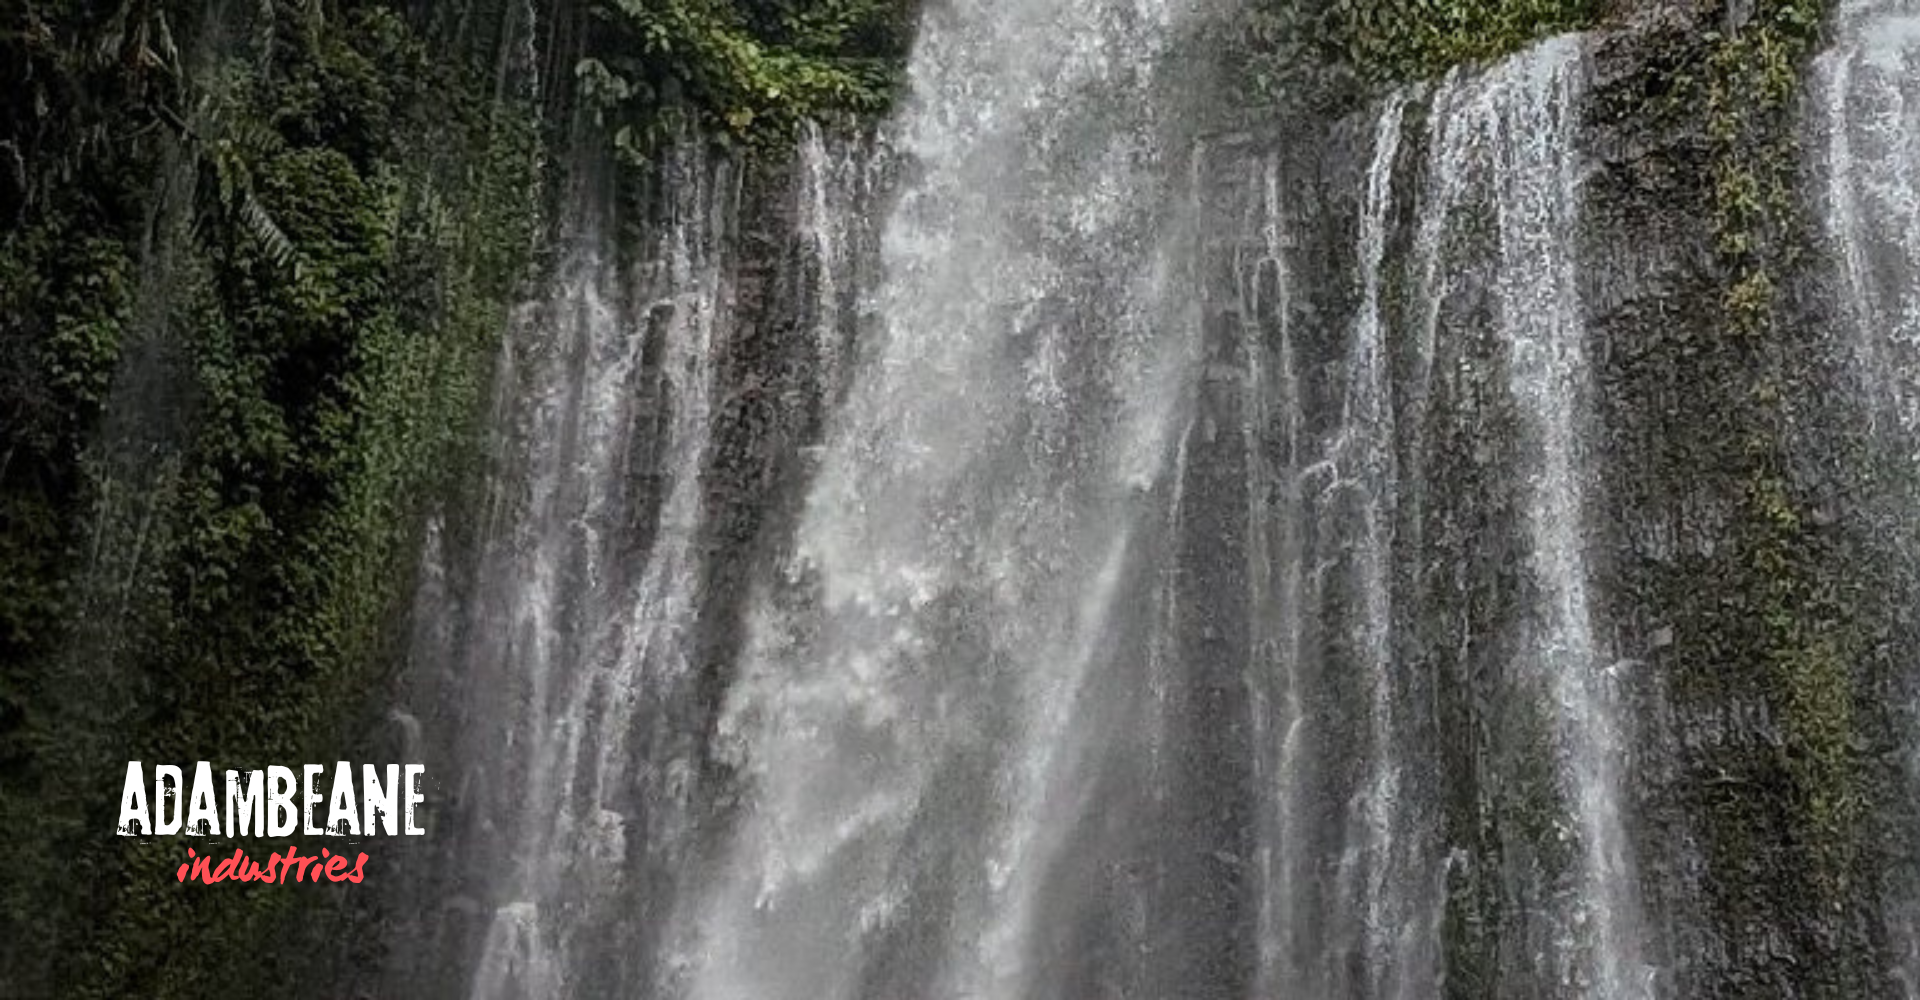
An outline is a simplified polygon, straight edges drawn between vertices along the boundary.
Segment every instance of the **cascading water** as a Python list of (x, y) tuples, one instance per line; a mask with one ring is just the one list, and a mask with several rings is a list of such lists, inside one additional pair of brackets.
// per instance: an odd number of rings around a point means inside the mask
[(454, 810), (471, 817), (468, 866), (487, 875), (477, 889), (480, 914), (470, 993), (477, 998), (548, 996), (618, 983), (632, 972), (616, 972), (633, 942), (617, 936), (641, 927), (685, 841), (695, 734), (686, 724), (693, 675), (686, 661), (699, 577), (697, 549), (704, 509), (702, 474), (711, 450), (717, 350), (729, 328), (731, 300), (724, 248), (731, 236), (735, 174), (684, 150), (665, 168), (674, 188), (646, 259), (630, 274), (617, 267), (606, 235), (613, 221), (585, 195), (546, 297), (523, 310), (501, 360), (495, 419), (501, 456), (464, 609), (422, 609), (422, 617), (459, 621), (429, 657), (457, 672), (462, 740)]
[(1494, 195), (1503, 265), (1497, 279), (1501, 327), (1509, 345), (1508, 381), (1533, 439), (1526, 514), (1530, 564), (1539, 601), (1524, 668), (1550, 701), (1559, 760), (1579, 847), (1578, 902), (1567, 916), (1575, 926), (1589, 927), (1586, 962), (1563, 973), (1607, 997), (1631, 996), (1639, 985), (1637, 909), (1621, 802), (1623, 736), (1610, 689), (1615, 661), (1604, 656), (1593, 627), (1583, 537), (1581, 444), (1577, 420), (1587, 370), (1570, 237), (1579, 225), (1573, 124), (1579, 88), (1578, 48), (1564, 41), (1547, 45), (1509, 70), (1488, 123), (1499, 178)]
[(817, 366), (813, 381), (823, 401), (831, 407), (845, 386), (845, 370), (854, 341), (851, 331), (858, 326), (859, 297), (869, 277), (865, 272), (870, 239), (865, 217), (874, 210), (883, 171), (882, 152), (872, 144), (830, 140), (816, 125), (807, 125), (799, 155), (800, 176), (796, 226), (802, 239), (809, 244), (813, 263), (808, 273)]
[(1920, 86), (1915, 82), (1920, 66), (1920, 6), (1895, 0), (1843, 4), (1841, 44), (1818, 61), (1813, 99), (1825, 136), (1824, 152), (1827, 202), (1825, 216), (1843, 287), (1843, 315), (1861, 371), (1873, 381), (1874, 404), (1908, 436), (1920, 435), (1920, 388), (1905, 380), (1920, 344), (1920, 170)]
[(1037, 0), (1012, 7), (967, 2), (929, 16), (913, 63), (914, 101), (901, 127), (903, 152), (917, 169), (883, 235), (884, 282), (873, 293), (882, 329), (863, 350), (799, 525), (789, 575), (802, 598), (762, 597), (750, 616), (751, 642), (721, 725), (747, 787), (745, 813), (701, 900), (685, 907), (684, 986), (692, 998), (1018, 997), (1063, 991), (1081, 974), (1039, 944), (1048, 921), (1073, 918), (1094, 892), (1062, 854), (1092, 816), (1089, 786), (1125, 740), (1118, 727), (1141, 707), (1119, 651), (1125, 586), (1143, 552), (1142, 523), (1163, 481), (1196, 339), (1156, 200), (1169, 177), (1160, 141), (1154, 53), (1172, 34), (1171, 6)]
[[(1310, 416), (1302, 411), (1307, 366), (1288, 329), (1280, 329), (1279, 391), (1267, 390), (1259, 346), (1250, 345), (1255, 428), (1274, 419), (1258, 414), (1270, 392), (1286, 402), (1281, 436), (1292, 459), (1282, 478), (1282, 505), (1251, 510), (1255, 565), (1249, 568), (1254, 613), (1284, 624), (1279, 645), (1255, 644), (1253, 689), (1275, 691), (1259, 698), (1258, 725), (1276, 713), (1267, 745), (1272, 764), (1268, 826), (1260, 852), (1266, 880), (1262, 988), (1286, 994), (1412, 996), (1436, 982), (1430, 908), (1419, 907), (1408, 887), (1432, 880), (1406, 867), (1414, 854), (1400, 841), (1420, 836), (1408, 810), (1413, 793), (1405, 790), (1404, 671), (1394, 670), (1391, 572), (1394, 487), (1394, 420), (1382, 299), (1383, 267), (1406, 98), (1395, 96), (1374, 123), (1373, 148), (1364, 183), (1355, 276), (1361, 292), (1342, 355), (1329, 367), (1337, 415), (1318, 443), (1300, 440)], [(1337, 781), (1348, 788), (1337, 829), (1311, 830), (1307, 783), (1335, 774), (1336, 761), (1312, 758), (1345, 740), (1354, 765)], [(1274, 162), (1262, 167), (1260, 262), (1284, 274), (1287, 254), (1279, 236), (1285, 227)], [(1320, 710), (1323, 683), (1352, 688), (1354, 715), (1329, 716)], [(1333, 883), (1322, 889), (1313, 884), (1323, 859), (1306, 846), (1324, 833), (1336, 838), (1327, 844)], [(1247, 311), (1257, 317), (1273, 308), (1257, 300), (1283, 291), (1273, 283), (1246, 288)], [(1277, 530), (1284, 542), (1272, 558), (1259, 537)], [(1264, 475), (1249, 482), (1249, 496), (1261, 497), (1268, 488)], [(1312, 650), (1338, 651), (1323, 662)], [(1366, 956), (1364, 966), (1339, 956)]]
[[(1468, 780), (1477, 804), (1452, 822), (1520, 826), (1512, 810), (1550, 818), (1544, 843), (1498, 843), (1482, 858), (1457, 846), (1450, 866), (1495, 865), (1485, 875), (1518, 921), (1475, 995), (1635, 997), (1649, 990), (1623, 790), (1626, 746), (1615, 670), (1593, 628), (1583, 506), (1584, 324), (1576, 283), (1580, 169), (1575, 135), (1584, 69), (1579, 39), (1552, 40), (1485, 73), (1456, 76), (1427, 101), (1427, 167), (1396, 195), (1407, 96), (1392, 97), (1374, 119), (1370, 159), (1362, 180), (1349, 321), (1332, 341), (1320, 311), (1258, 301), (1287, 293), (1285, 276), (1317, 266), (1286, 247), (1287, 212), (1273, 161), (1265, 164), (1255, 268), (1242, 267), (1243, 309), (1270, 346), (1251, 350), (1255, 463), (1278, 444), (1278, 501), (1262, 508), (1254, 483), (1253, 601), (1272, 623), (1255, 647), (1254, 688), (1263, 748), (1262, 989), (1279, 995), (1425, 997), (1441, 991), (1447, 842), (1470, 843), (1469, 829), (1445, 833), (1436, 784)], [(1480, 627), (1503, 638), (1484, 645), (1449, 622), (1445, 637), (1472, 665), (1458, 680), (1431, 676), (1430, 626), (1446, 608), (1421, 568), (1451, 557), (1485, 569), (1502, 547), (1511, 547), (1525, 597)], [(1430, 550), (1427, 537), (1446, 525), (1448, 480), (1432, 452), (1456, 432), (1490, 435), (1497, 417), (1508, 454), (1487, 456), (1485, 508), (1517, 512), (1467, 554)], [(1436, 684), (1496, 710), (1470, 725), (1514, 727), (1468, 774), (1437, 774)], [(1409, 253), (1387, 256), (1396, 196), (1417, 205)], [(1384, 300), (1389, 283), (1419, 294), (1395, 309)], [(1485, 303), (1477, 312), (1447, 310), (1465, 294)], [(1434, 413), (1434, 391), (1451, 398), (1450, 412)]]
[[(1883, 537), (1894, 540), (1898, 558), (1910, 564), (1920, 547), (1911, 523), (1914, 495), (1911, 471), (1920, 451), (1920, 329), (1920, 4), (1907, 0), (1849, 0), (1838, 5), (1836, 45), (1815, 62), (1807, 112), (1815, 134), (1809, 145), (1812, 171), (1822, 184), (1820, 209), (1835, 295), (1837, 337), (1848, 360), (1853, 400), (1883, 456), (1899, 497)], [(1889, 853), (1904, 862), (1882, 880), (1883, 909), (1894, 966), (1892, 978), (1906, 998), (1920, 997), (1920, 879), (1914, 874), (1917, 861), (1908, 848), (1896, 847)], [(1911, 664), (1903, 664), (1905, 691), (1891, 712), (1905, 745), (1901, 755), (1910, 797), (1920, 785), (1920, 742), (1911, 735), (1920, 723), (1920, 695)]]

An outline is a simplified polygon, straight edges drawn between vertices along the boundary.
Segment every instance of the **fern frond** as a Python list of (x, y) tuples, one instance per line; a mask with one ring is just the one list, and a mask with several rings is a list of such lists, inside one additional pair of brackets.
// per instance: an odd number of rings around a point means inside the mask
[(297, 277), (300, 273), (297, 248), (249, 189), (242, 189), (239, 193), (239, 216), (247, 231), (277, 266), (291, 270)]

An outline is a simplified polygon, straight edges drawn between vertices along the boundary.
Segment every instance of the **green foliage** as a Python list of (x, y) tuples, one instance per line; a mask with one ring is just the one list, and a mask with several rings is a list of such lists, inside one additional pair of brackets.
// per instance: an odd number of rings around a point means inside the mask
[(1330, 5), (1323, 18), (1332, 20), (1331, 37), (1338, 40), (1347, 59), (1369, 75), (1384, 79), (1408, 79), (1436, 75), (1455, 65), (1498, 58), (1544, 36), (1586, 26), (1597, 14), (1593, 0), (1398, 0), (1394, 2), (1355, 2)]
[(180, 843), (139, 843), (110, 836), (120, 770), (128, 758), (256, 766), (272, 760), (333, 759), (366, 692), (379, 684), (388, 622), (406, 590), (424, 504), (445, 491), (469, 454), (487, 370), (533, 247), (541, 183), (534, 109), (494, 98), (493, 64), (436, 61), (415, 29), (384, 4), (262, 3), (216, 26), (190, 24), (196, 5), (131, 2), (106, 15), (80, 3), (35, 5), (22, 32), (0, 23), (0, 64), (27, 101), (5, 102), (0, 149), (30, 151), (14, 178), (0, 171), (0, 206), (15, 222), (0, 239), (0, 828), (21, 873), (0, 896), (0, 976), (26, 995), (129, 996), (286, 995), (295, 965), (261, 958), (295, 936), (287, 916), (315, 911), (286, 892), (169, 893)]
[(1338, 0), (1329, 4), (1298, 0), (1256, 0), (1236, 22), (1238, 28), (1230, 50), (1252, 93), (1268, 100), (1314, 101), (1351, 92), (1356, 86), (1407, 81), (1438, 76), (1453, 66), (1498, 58), (1548, 35), (1588, 27), (1600, 16), (1599, 0)]
[(582, 94), (604, 121), (613, 121), (618, 149), (631, 158), (642, 158), (690, 117), (719, 136), (753, 144), (784, 142), (801, 121), (843, 114), (873, 115), (886, 107), (895, 88), (917, 5), (907, 0), (609, 0), (594, 9), (608, 29), (607, 40), (579, 63), (576, 72)]
[[(1746, 450), (1750, 460), (1746, 549), (1766, 601), (1761, 608), (1773, 700), (1785, 723), (1791, 750), (1786, 759), (1815, 888), (1828, 900), (1849, 893), (1858, 829), (1867, 804), (1852, 749), (1855, 742), (1852, 666), (1862, 650), (1846, 609), (1839, 607), (1801, 501), (1793, 494), (1777, 444), (1756, 442)], [(1823, 8), (1817, 0), (1762, 0), (1749, 21), (1726, 37), (1714, 36), (1707, 83), (1708, 134), (1714, 146), (1715, 216), (1718, 250), (1731, 277), (1724, 302), (1729, 329), (1755, 358), (1753, 396), (1761, 406), (1776, 405), (1790, 371), (1780, 370), (1777, 341), (1788, 334), (1780, 317), (1778, 274), (1793, 267), (1802, 225), (1797, 213), (1793, 106), (1802, 64), (1815, 46)]]

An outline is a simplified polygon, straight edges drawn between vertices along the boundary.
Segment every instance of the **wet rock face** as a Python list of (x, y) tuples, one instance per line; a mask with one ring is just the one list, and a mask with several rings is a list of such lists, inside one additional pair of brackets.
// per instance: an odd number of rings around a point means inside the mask
[[(1596, 129), (1604, 166), (1590, 190), (1595, 208), (1589, 246), (1621, 263), (1618, 304), (1595, 321), (1606, 341), (1609, 531), (1619, 611), (1645, 631), (1632, 654), (1657, 678), (1638, 710), (1659, 735), (1638, 755), (1646, 885), (1672, 936), (1669, 983), (1683, 995), (1898, 995), (1900, 921), (1883, 913), (1888, 876), (1908, 884), (1885, 824), (1911, 814), (1911, 780), (1899, 775), (1891, 753), (1912, 698), (1894, 692), (1912, 672), (1880, 647), (1910, 619), (1895, 510), (1911, 506), (1889, 492), (1887, 464), (1845, 343), (1850, 293), (1839, 281), (1846, 251), (1822, 234), (1830, 225), (1817, 158), (1784, 167), (1798, 176), (1790, 224), (1762, 237), (1775, 245), (1771, 276), (1782, 288), (1778, 315), (1762, 335), (1736, 328), (1736, 276), (1716, 254), (1726, 236), (1698, 206), (1712, 204), (1724, 176), (1752, 169), (1740, 148), (1716, 148), (1699, 114), (1647, 112), (1645, 85), (1689, 46), (1685, 23), (1671, 16), (1603, 43), (1603, 116)], [(1823, 111), (1809, 98), (1777, 127), (1821, 133)], [(1818, 70), (1830, 54), (1809, 69), (1808, 98), (1823, 91)]]
[[(1380, 273), (1394, 359), (1393, 647), (1423, 709), (1394, 727), (1408, 771), (1439, 791), (1403, 818), (1433, 857), (1446, 857), (1440, 937), (1448, 995), (1880, 995), (1896, 988), (1903, 918), (1885, 913), (1886, 879), (1909, 885), (1904, 853), (1878, 831), (1912, 813), (1898, 761), (1906, 670), (1872, 642), (1850, 648), (1828, 704), (1846, 704), (1851, 777), (1883, 796), (1843, 828), (1823, 827), (1822, 787), (1791, 762), (1816, 744), (1800, 668), (1766, 625), (1784, 612), (1882, 638), (1903, 633), (1899, 489), (1890, 485), (1885, 446), (1873, 442), (1839, 335), (1845, 324), (1830, 249), (1817, 231), (1775, 234), (1797, 245), (1783, 320), (1763, 342), (1730, 333), (1713, 202), (1717, 152), (1699, 110), (1676, 106), (1675, 71), (1697, 55), (1702, 12), (1654, 3), (1585, 41), (1574, 150), (1578, 208), (1557, 252), (1572, 260), (1583, 366), (1575, 393), (1581, 547), (1594, 661), (1619, 719), (1616, 793), (1633, 904), (1612, 989), (1597, 985), (1591, 885), (1578, 879), (1595, 827), (1581, 828), (1578, 752), (1546, 706), (1566, 700), (1527, 683), (1524, 662), (1555, 655), (1540, 633), (1541, 567), (1530, 556), (1526, 483), (1544, 474), (1528, 444), (1530, 416), (1516, 400), (1498, 200), (1467, 191), (1442, 243), (1449, 280), (1437, 295), (1420, 268), (1441, 175), (1430, 164), (1435, 132), (1463, 114), (1433, 111), (1470, 84), (1415, 94), (1407, 111)], [(1263, 420), (1273, 470), (1310, 469), (1352, 411), (1354, 314), (1365, 308), (1366, 136), (1384, 113), (1377, 108), (1351, 122), (1303, 126), (1299, 135), (1223, 143), (1213, 176), (1229, 208), (1210, 230), (1229, 233), (1237, 302), (1229, 311), (1264, 353), (1247, 370), (1292, 371), (1281, 395), (1299, 409)], [(1338, 641), (1359, 600), (1322, 582), (1308, 622), (1323, 666), (1314, 710), (1336, 718), (1304, 794), (1305, 829), (1280, 828), (1333, 865), (1352, 848), (1356, 789), (1366, 788), (1368, 702)], [(1335, 545), (1334, 577), (1355, 543), (1350, 526), (1284, 484), (1257, 501), (1292, 545)], [(1792, 506), (1792, 562), (1755, 571), (1756, 537), (1778, 529), (1755, 499), (1756, 469), (1778, 465)], [(1531, 916), (1562, 891), (1590, 896), (1571, 933)], [(1261, 172), (1278, 176), (1279, 223), (1261, 219)], [(1822, 874), (1823, 840), (1848, 844), (1839, 875)], [(1315, 962), (1329, 962), (1326, 939), (1300, 944)], [(1338, 926), (1341, 909), (1326, 901), (1318, 926)], [(1285, 282), (1272, 277), (1275, 257), (1295, 263)], [(1284, 310), (1270, 304), (1280, 286), (1296, 290)]]
[(1654, 982), (1671, 995), (1738, 995), (1741, 972), (1729, 946), (1788, 914), (1771, 903), (1764, 917), (1726, 893), (1763, 883), (1749, 867), (1779, 863), (1758, 850), (1744, 859), (1732, 843), (1751, 832), (1746, 819), (1716, 813), (1711, 798), (1730, 788), (1718, 780), (1768, 756), (1763, 689), (1752, 681), (1757, 651), (1713, 640), (1726, 611), (1711, 596), (1723, 592), (1747, 485), (1744, 463), (1729, 441), (1757, 423), (1746, 408), (1752, 368), (1721, 322), (1725, 279), (1716, 261), (1711, 203), (1714, 160), (1699, 115), (1649, 115), (1648, 105), (1679, 96), (1648, 91), (1660, 70), (1686, 52), (1699, 25), (1662, 12), (1644, 32), (1605, 38), (1598, 49), (1587, 233), (1599, 391), (1604, 500), (1600, 520), (1611, 606), (1626, 639), (1619, 654), (1645, 679), (1635, 698), (1635, 714), (1646, 730), (1633, 762), (1634, 800), (1649, 908), (1658, 917), (1665, 963)]
[(1394, 95), (1376, 110), (1298, 141), (1319, 157), (1231, 150), (1217, 178), (1241, 199), (1236, 287), (1245, 298), (1250, 440), (1263, 470), (1246, 508), (1259, 531), (1258, 643), (1247, 663), (1269, 730), (1254, 754), (1270, 780), (1256, 789), (1264, 860), (1257, 890), (1272, 938), (1259, 972), (1271, 989), (1336, 996), (1574, 996), (1589, 988), (1631, 996), (1649, 963), (1626, 814), (1629, 679), (1609, 670), (1616, 641), (1593, 564), (1592, 377), (1580, 242), (1586, 163), (1576, 144), (1590, 71), (1581, 44), (1562, 40), (1431, 90)]

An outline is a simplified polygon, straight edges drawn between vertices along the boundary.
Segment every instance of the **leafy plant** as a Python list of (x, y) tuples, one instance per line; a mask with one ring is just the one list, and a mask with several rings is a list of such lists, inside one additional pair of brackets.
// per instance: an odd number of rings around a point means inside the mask
[(750, 144), (785, 141), (801, 121), (843, 114), (875, 114), (887, 105), (897, 84), (915, 6), (910, 0), (779, 0), (772, 2), (729, 2), (725, 0), (607, 0), (593, 9), (609, 30), (605, 41), (576, 66), (582, 95), (604, 120), (615, 120), (619, 147), (639, 159), (677, 128), (678, 116), (664, 112), (685, 111), (720, 136)]
[(1365, 86), (1438, 76), (1453, 66), (1497, 58), (1548, 35), (1589, 26), (1600, 16), (1599, 0), (1335, 0), (1326, 4), (1301, 0), (1255, 0), (1237, 20), (1230, 51), (1251, 93), (1269, 101), (1311, 102), (1337, 98)]

